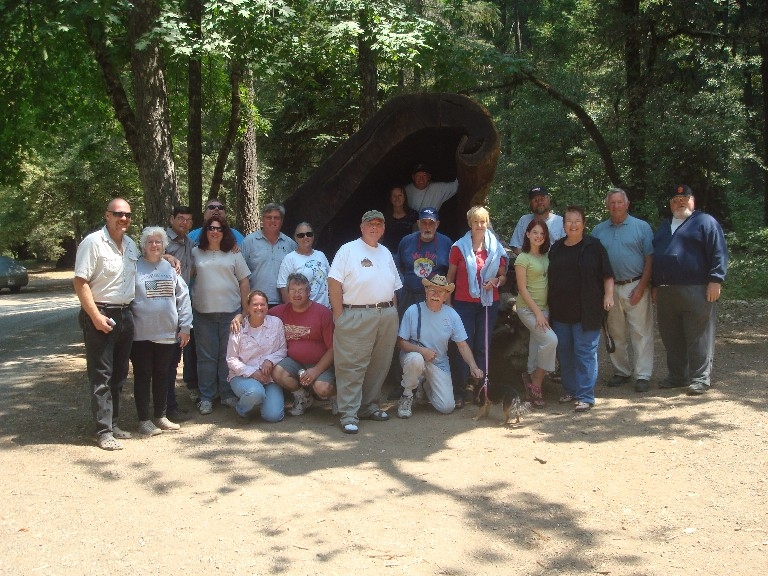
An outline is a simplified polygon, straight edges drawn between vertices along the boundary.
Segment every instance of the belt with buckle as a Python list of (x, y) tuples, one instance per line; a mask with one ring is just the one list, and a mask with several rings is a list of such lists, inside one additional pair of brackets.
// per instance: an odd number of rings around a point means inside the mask
[(112, 309), (125, 309), (129, 307), (131, 303), (123, 304), (119, 304), (103, 303), (97, 302), (95, 303), (97, 307), (97, 308)]
[(642, 277), (643, 276), (638, 276), (631, 279), (618, 281), (614, 281), (614, 285), (625, 285), (641, 279)]
[(387, 301), (385, 302), (381, 302), (374, 304), (359, 304), (361, 305), (353, 304), (344, 304), (343, 307), (350, 309), (372, 309), (389, 308), (394, 305), (392, 301)]

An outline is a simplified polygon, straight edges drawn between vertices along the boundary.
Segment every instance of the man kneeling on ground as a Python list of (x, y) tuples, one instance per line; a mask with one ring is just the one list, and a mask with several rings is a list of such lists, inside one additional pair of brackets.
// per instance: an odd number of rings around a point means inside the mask
[(476, 378), (483, 378), (483, 371), (479, 369), (467, 342), (467, 335), (458, 313), (452, 307), (443, 305), (455, 286), (443, 276), (435, 275), (422, 280), (426, 294), (425, 302), (411, 305), (405, 312), (398, 334), (398, 345), (401, 351), (400, 360), (403, 369), (402, 386), (404, 391), (399, 401), (398, 418), (411, 418), (414, 392), (422, 380), (425, 396), (436, 410), (445, 414), (451, 413), (455, 406), (452, 383), (447, 351), (450, 339), (455, 342), (462, 357), (469, 366), (471, 375)]
[(327, 399), (335, 397), (336, 391), (334, 369), (333, 335), (334, 323), (330, 309), (309, 299), (310, 291), (309, 281), (302, 273), (292, 273), (287, 279), (288, 302), (272, 308), (268, 313), (279, 318), (284, 322), (287, 345), (287, 356), (274, 367), (273, 376), (276, 383), (294, 395), (294, 406), (288, 413), (294, 416), (302, 415), (313, 403), (313, 394), (320, 399)]

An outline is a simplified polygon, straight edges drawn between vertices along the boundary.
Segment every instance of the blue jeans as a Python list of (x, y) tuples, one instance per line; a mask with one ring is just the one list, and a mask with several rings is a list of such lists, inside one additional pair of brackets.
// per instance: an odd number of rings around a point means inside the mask
[(235, 396), (227, 380), (229, 371), (226, 361), (226, 352), (229, 335), (230, 322), (238, 312), (222, 313), (203, 313), (193, 310), (193, 320), (195, 328), (195, 340), (197, 356), (197, 363), (198, 381), (201, 400), (213, 401), (217, 394), (223, 400)]
[(235, 376), (230, 383), (232, 390), (239, 400), (235, 408), (238, 414), (243, 417), (249, 416), (256, 407), (260, 405), (262, 418), (268, 422), (280, 422), (284, 417), (284, 398), (282, 388), (274, 382), (263, 384), (256, 379), (240, 376)]
[(88, 315), (82, 309), (79, 314), (79, 323), (83, 331), (86, 352), (87, 374), (91, 389), (91, 409), (96, 425), (96, 434), (110, 433), (118, 420), (120, 404), (120, 395), (129, 371), (129, 360), (134, 334), (133, 316), (130, 309), (106, 308), (100, 309), (101, 313), (115, 320), (115, 325), (109, 335), (97, 329)]
[(600, 335), (600, 330), (584, 330), (581, 323), (571, 324), (554, 321), (550, 324), (557, 337), (557, 356), (560, 362), (562, 385), (565, 393), (569, 394), (579, 401), (595, 405), (594, 389), (598, 373), (598, 360), (597, 353)]
[[(485, 344), (486, 336), (486, 308), (481, 303), (458, 301), (454, 301), (453, 306), (461, 319), (467, 334), (467, 343), (472, 351), (476, 363), (485, 373), (487, 369), (486, 362), (486, 348)], [(487, 336), (489, 347), (499, 310), (499, 301), (495, 301), (487, 310)], [(454, 393), (461, 391), (460, 395), (463, 399), (464, 384), (469, 377), (469, 366), (461, 359), (461, 382), (454, 382)]]

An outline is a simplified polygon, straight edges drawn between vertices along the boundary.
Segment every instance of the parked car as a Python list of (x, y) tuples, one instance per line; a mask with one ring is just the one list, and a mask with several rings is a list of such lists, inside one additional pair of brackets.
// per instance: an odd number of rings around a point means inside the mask
[(8, 287), (12, 293), (18, 293), (22, 287), (28, 285), (29, 281), (27, 269), (15, 260), (8, 257), (0, 256), (0, 289)]

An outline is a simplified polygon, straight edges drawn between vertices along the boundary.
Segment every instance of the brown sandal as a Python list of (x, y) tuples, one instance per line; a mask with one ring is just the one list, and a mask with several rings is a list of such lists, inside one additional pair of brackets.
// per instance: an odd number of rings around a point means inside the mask
[(522, 380), (527, 393), (528, 398), (534, 406), (539, 407), (546, 406), (542, 396), (541, 386), (533, 384), (531, 377), (527, 372), (522, 372)]

